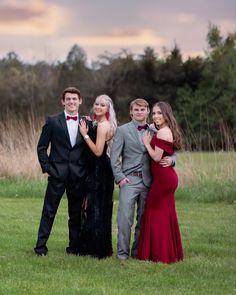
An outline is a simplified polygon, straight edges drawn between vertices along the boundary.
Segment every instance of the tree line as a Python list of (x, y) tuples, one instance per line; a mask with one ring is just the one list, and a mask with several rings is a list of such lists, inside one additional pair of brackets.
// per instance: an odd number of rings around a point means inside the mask
[(140, 97), (145, 98), (151, 105), (158, 100), (163, 100), (170, 103), (184, 135), (186, 150), (235, 150), (236, 146), (236, 33), (229, 33), (224, 38), (217, 26), (210, 24), (206, 39), (208, 47), (203, 57), (193, 57), (183, 60), (180, 48), (175, 44), (171, 51), (164, 49), (162, 58), (150, 47), (146, 47), (143, 53), (138, 56), (126, 50), (116, 54), (105, 53), (99, 56), (97, 61), (88, 66), (86, 52), (76, 44), (70, 50), (65, 61), (51, 64), (43, 61), (32, 64), (21, 61), (16, 52), (9, 52), (0, 61), (0, 120), (5, 121), (12, 115), (17, 118), (28, 118), (29, 115), (35, 119), (41, 118), (61, 110), (60, 95), (65, 87), (74, 86), (80, 89), (83, 97), (82, 112), (88, 114), (95, 98), (99, 94), (106, 93), (113, 99), (118, 118), (119, 124), (129, 121), (129, 104), (131, 100)]

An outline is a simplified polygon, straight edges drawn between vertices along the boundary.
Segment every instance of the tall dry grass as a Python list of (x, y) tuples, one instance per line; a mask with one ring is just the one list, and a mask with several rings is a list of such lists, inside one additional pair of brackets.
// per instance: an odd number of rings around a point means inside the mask
[(176, 169), (178, 173), (179, 177), (179, 183), (180, 187), (189, 187), (194, 185), (198, 185), (202, 183), (219, 183), (236, 182), (236, 152), (224, 152), (186, 152), (177, 154), (177, 162)]
[(0, 122), (0, 178), (15, 177), (36, 178), (40, 177), (42, 173), (38, 162), (36, 149), (37, 143), (41, 130), (41, 126), (40, 122), (36, 121), (31, 116), (25, 120), (10, 119), (4, 122)]
[[(13, 177), (36, 178), (43, 178), (38, 160), (36, 149), (43, 122), (43, 120), (37, 121), (32, 117), (30, 117), (25, 120), (20, 120), (10, 119), (5, 122), (0, 122), (0, 177), (3, 178)], [(185, 187), (204, 182), (219, 182), (236, 181), (236, 152), (184, 152), (177, 154), (177, 163), (176, 167), (179, 177), (180, 187)]]

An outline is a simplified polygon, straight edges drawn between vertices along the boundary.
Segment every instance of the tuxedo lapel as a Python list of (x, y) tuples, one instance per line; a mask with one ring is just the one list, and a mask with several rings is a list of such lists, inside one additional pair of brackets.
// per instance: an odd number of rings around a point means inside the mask
[(147, 132), (148, 131), (152, 137), (156, 134), (157, 134), (158, 130), (155, 129), (155, 128), (148, 126)]
[[(80, 132), (79, 128), (79, 124), (78, 123), (78, 127), (76, 141), (75, 145), (79, 144), (83, 139), (83, 138)], [(78, 121), (79, 123), (81, 118), (80, 115), (78, 115)]]
[(67, 126), (64, 112), (59, 115), (59, 120), (63, 130), (66, 136), (66, 137), (70, 144), (71, 146), (69, 134)]
[(138, 132), (139, 132), (136, 127), (133, 121), (132, 121), (128, 124), (129, 130), (129, 131), (131, 135), (134, 139), (136, 144), (144, 150), (145, 150), (145, 147)]

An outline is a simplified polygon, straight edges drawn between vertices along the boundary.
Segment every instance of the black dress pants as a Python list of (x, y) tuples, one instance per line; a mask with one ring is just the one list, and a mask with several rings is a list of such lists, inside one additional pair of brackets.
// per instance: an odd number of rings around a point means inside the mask
[(69, 247), (74, 253), (78, 252), (79, 244), (79, 238), (81, 226), (81, 208), (85, 195), (85, 179), (83, 178), (75, 181), (69, 178), (65, 181), (61, 181), (53, 177), (49, 176), (48, 181), (40, 223), (38, 233), (38, 237), (35, 249), (39, 252), (42, 250), (47, 252), (47, 248), (46, 244), (50, 235), (51, 230), (53, 225), (54, 219), (62, 197), (65, 191), (67, 196), (68, 202), (68, 212), (69, 218), (68, 222), (69, 232)]

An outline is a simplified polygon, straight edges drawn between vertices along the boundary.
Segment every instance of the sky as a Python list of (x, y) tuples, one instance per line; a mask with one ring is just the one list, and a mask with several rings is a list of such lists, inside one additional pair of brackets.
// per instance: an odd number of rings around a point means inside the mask
[(106, 53), (117, 54), (124, 49), (134, 54), (142, 54), (145, 47), (151, 46), (160, 57), (163, 53), (163, 48), (170, 50), (177, 44), (184, 58), (191, 56), (203, 55), (207, 47), (206, 38), (210, 23), (217, 25), (224, 36), (236, 31), (236, 0), (126, 0), (0, 0), (0, 58), (4, 57), (8, 52), (13, 51), (18, 55), (21, 60), (34, 63), (43, 60), (50, 62), (64, 61), (73, 45), (77, 44), (85, 50), (89, 64), (97, 60), (99, 55)]

